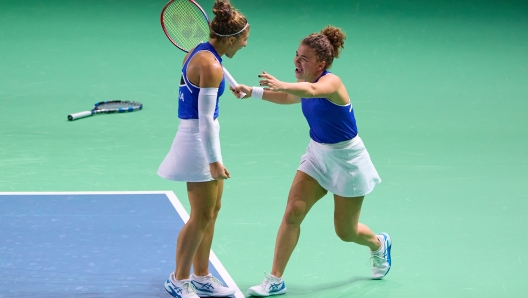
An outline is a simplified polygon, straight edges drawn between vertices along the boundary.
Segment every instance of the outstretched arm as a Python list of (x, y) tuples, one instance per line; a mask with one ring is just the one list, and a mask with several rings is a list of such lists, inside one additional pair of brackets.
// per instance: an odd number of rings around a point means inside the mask
[[(262, 99), (273, 103), (280, 104), (291, 104), (300, 103), (301, 98), (284, 92), (278, 92), (272, 91), (268, 89), (263, 89)], [(255, 97), (253, 93), (253, 88), (261, 88), (259, 87), (251, 87), (241, 84), (240, 84), (235, 88), (231, 88), (236, 97), (241, 92), (248, 94), (244, 98)]]
[(289, 83), (280, 81), (273, 76), (265, 72), (264, 72), (258, 76), (262, 79), (259, 82), (261, 86), (268, 86), (270, 91), (284, 92), (300, 98), (332, 98), (337, 93), (338, 89), (342, 84), (338, 76), (328, 75), (321, 77), (316, 83), (304, 82)]

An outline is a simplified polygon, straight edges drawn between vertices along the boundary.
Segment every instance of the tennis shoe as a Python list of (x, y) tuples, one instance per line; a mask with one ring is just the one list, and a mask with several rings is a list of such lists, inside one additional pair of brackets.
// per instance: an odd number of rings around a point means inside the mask
[(190, 278), (191, 282), (195, 289), (198, 296), (203, 297), (221, 297), (230, 296), (234, 294), (236, 291), (225, 286), (224, 286), (222, 282), (210, 274), (206, 276), (202, 277), (201, 276), (197, 276), (193, 273)]
[(252, 296), (265, 297), (275, 295), (285, 294), (287, 290), (284, 281), (282, 277), (280, 278), (274, 276), (270, 274), (270, 275), (265, 274), (265, 279), (258, 285), (252, 287), (248, 289), (248, 295)]
[(376, 251), (371, 251), (372, 267), (372, 279), (378, 280), (383, 278), (389, 271), (391, 267), (391, 245), (392, 245), (390, 237), (387, 233), (383, 233), (376, 235), (381, 243), (383, 245)]
[(181, 281), (176, 280), (172, 272), (168, 279), (165, 283), (165, 288), (169, 294), (170, 294), (174, 297), (179, 298), (199, 298), (193, 285), (189, 279), (185, 280), (179, 280)]

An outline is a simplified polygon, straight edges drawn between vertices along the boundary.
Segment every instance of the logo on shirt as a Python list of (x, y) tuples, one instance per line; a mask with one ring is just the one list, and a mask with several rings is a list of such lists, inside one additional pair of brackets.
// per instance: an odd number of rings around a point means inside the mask
[(179, 100), (184, 101), (184, 96), (182, 92), (179, 92)]

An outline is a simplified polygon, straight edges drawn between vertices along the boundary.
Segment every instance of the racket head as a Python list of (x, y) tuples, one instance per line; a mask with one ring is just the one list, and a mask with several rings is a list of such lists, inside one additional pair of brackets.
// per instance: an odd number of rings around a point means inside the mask
[(95, 104), (93, 109), (94, 113), (113, 113), (117, 112), (119, 113), (126, 112), (130, 112), (142, 109), (142, 105), (140, 102), (132, 101), (123, 101), (118, 100), (114, 101), (105, 101), (99, 102)]
[(198, 3), (192, 0), (171, 0), (166, 4), (161, 13), (161, 25), (168, 39), (177, 47), (184, 52), (188, 52), (202, 42), (209, 40), (209, 19), (205, 11), (200, 7)]

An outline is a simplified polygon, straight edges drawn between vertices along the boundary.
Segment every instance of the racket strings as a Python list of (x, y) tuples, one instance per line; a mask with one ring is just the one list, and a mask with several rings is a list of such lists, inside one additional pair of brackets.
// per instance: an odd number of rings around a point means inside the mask
[(110, 111), (121, 110), (140, 109), (142, 106), (142, 104), (138, 102), (130, 101), (114, 101), (112, 102), (106, 102), (98, 103), (96, 107), (97, 110), (102, 111)]
[(163, 13), (163, 19), (165, 28), (167, 33), (174, 43), (181, 47), (184, 51), (189, 51), (200, 43), (209, 40), (209, 25), (206, 17), (199, 7), (198, 7), (190, 1), (186, 0), (184, 1), (174, 1), (166, 7)]

